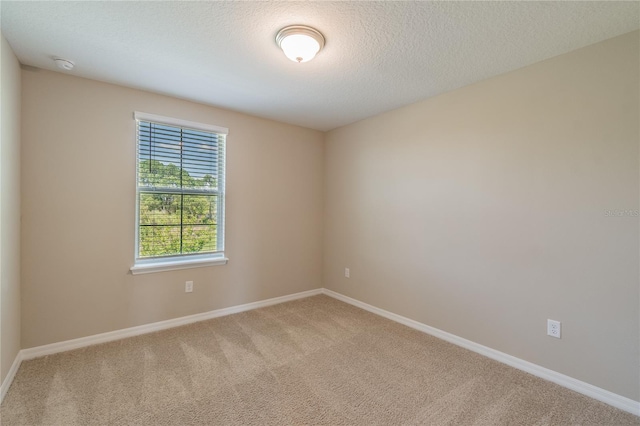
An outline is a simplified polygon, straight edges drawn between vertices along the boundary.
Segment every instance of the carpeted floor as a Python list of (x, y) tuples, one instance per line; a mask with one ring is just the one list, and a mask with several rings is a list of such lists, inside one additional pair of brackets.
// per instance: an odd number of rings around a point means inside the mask
[(23, 363), (0, 409), (1, 425), (314, 425), (574, 425), (640, 425), (639, 418), (474, 353), (325, 296), (309, 298), (137, 337), (31, 360)]

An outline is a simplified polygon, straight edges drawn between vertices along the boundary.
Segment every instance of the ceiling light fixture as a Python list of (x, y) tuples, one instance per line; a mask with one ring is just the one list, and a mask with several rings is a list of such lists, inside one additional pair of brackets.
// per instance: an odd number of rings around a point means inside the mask
[(59, 58), (54, 58), (54, 61), (57, 67), (63, 70), (68, 71), (72, 70), (75, 66), (74, 62), (65, 59)]
[(306, 62), (314, 58), (317, 53), (323, 48), (325, 41), (324, 37), (319, 31), (307, 26), (296, 25), (283, 28), (279, 31), (276, 37), (276, 42), (288, 58), (296, 62)]

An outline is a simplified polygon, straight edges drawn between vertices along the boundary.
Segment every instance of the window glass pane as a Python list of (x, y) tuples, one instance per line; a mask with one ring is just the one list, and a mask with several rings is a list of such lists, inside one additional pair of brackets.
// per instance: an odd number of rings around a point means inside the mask
[(181, 238), (181, 226), (157, 225), (140, 225), (139, 248), (141, 258), (146, 257), (173, 255), (180, 252)]
[(212, 252), (216, 250), (216, 225), (185, 225), (183, 229), (183, 253), (197, 253)]
[(175, 225), (180, 226), (181, 222), (181, 194), (155, 193), (141, 193), (139, 196), (139, 220), (141, 225)]
[(218, 135), (189, 130), (185, 130), (183, 137), (183, 153), (182, 160), (183, 168), (190, 178), (187, 180), (183, 180), (183, 186), (188, 188), (217, 189), (217, 180), (215, 177), (218, 173)]
[(153, 160), (140, 160), (138, 168), (138, 178), (140, 187), (170, 188), (181, 188), (181, 176), (180, 167), (172, 163), (165, 164), (155, 159)]
[(183, 202), (183, 222), (185, 225), (190, 224), (201, 224), (208, 225), (216, 223), (217, 209), (217, 195), (184, 195)]

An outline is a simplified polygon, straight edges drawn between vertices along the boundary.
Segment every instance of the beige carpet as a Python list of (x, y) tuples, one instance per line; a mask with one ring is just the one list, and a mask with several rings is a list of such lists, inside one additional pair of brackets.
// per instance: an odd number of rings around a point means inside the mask
[(476, 354), (325, 296), (309, 298), (151, 334), (31, 360), (23, 363), (1, 407), (2, 425), (291, 425), (313, 424), (336, 425), (573, 425), (640, 425), (639, 418)]

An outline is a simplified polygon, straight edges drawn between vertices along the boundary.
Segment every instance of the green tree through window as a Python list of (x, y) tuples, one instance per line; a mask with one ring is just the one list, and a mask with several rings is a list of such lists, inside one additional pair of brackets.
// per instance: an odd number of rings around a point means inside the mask
[(222, 252), (221, 232), (224, 170), (224, 135), (154, 122), (138, 120), (138, 247), (137, 258), (145, 258)]

